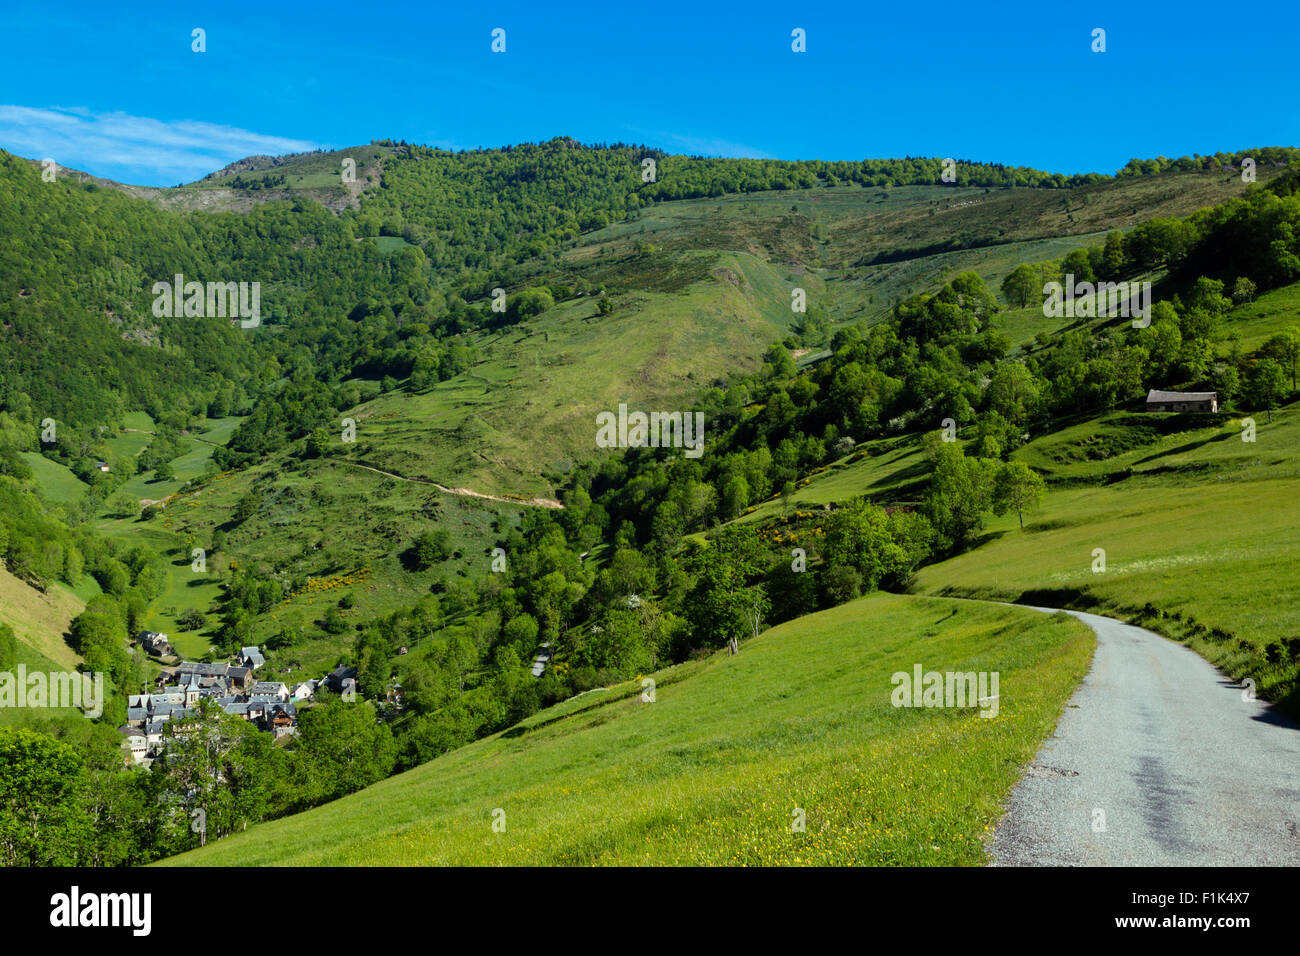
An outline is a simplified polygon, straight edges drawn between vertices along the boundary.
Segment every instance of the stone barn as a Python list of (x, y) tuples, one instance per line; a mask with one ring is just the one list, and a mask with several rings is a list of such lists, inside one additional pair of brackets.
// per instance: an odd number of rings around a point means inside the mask
[(1146, 412), (1218, 412), (1217, 392), (1176, 392), (1151, 389), (1146, 399)]

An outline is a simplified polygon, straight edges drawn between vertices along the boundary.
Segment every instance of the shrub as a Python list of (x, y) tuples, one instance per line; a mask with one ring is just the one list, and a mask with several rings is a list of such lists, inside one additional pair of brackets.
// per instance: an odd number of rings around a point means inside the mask
[(326, 611), (320, 623), (322, 628), (328, 633), (334, 635), (340, 634), (348, 629), (348, 624), (339, 611), (337, 607), (330, 607)]
[(446, 529), (436, 528), (421, 533), (415, 538), (407, 552), (410, 565), (419, 570), (424, 570), (436, 563), (444, 560), (450, 555), (450, 534)]
[(185, 630), (196, 630), (203, 627), (206, 622), (205, 614), (194, 608), (190, 608), (185, 611), (176, 618), (178, 626)]
[(828, 605), (838, 605), (854, 599), (860, 596), (862, 591), (862, 577), (856, 569), (841, 565), (837, 565), (829, 568), (825, 573), (824, 590)]

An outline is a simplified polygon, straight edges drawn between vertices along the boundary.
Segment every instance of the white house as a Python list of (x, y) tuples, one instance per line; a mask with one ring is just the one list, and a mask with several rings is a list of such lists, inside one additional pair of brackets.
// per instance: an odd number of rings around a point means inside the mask
[(287, 701), (290, 696), (289, 688), (282, 682), (272, 681), (254, 683), (250, 693), (251, 698), (274, 698), (282, 702)]
[(134, 764), (142, 764), (148, 756), (148, 746), (145, 732), (137, 727), (121, 728), (120, 733), (124, 736), (123, 748), (127, 758)]

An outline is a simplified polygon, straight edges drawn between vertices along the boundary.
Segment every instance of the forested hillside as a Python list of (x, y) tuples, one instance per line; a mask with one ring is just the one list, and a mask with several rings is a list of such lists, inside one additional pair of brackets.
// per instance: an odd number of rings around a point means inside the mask
[[(145, 197), (71, 176), (46, 183), (37, 164), (0, 153), (0, 551), (8, 575), (41, 592), (59, 588), (84, 606), (55, 640), (113, 686), (104, 720), (43, 727), (12, 745), (36, 766), (71, 768), (51, 790), (10, 796), (59, 805), (58, 834), (0, 835), (5, 863), (140, 863), (192, 847), (188, 810), (205, 806), (213, 839), (333, 800), (495, 733), (583, 693), (742, 647), (775, 624), (846, 606), (871, 592), (923, 588), (1014, 599), (1033, 591), (1023, 555), (1072, 520), (1052, 508), (1079, 489), (1138, 480), (1189, 484), (1229, 466), (1197, 459), (1145, 474), (1186, 421), (1124, 422), (1150, 388), (1218, 392), (1219, 412), (1196, 417), (1191, 457), (1253, 415), (1270, 470), (1281, 463), (1300, 355), (1292, 295), (1300, 276), (1300, 198), (1291, 149), (1133, 162), (1109, 178), (929, 159), (805, 162), (699, 159), (626, 144), (597, 148), (559, 139), (498, 150), (451, 152), (385, 140), (358, 149), (360, 180), (335, 187), (331, 166), (350, 151), (245, 161), (195, 184)], [(166, 630), (183, 657), (222, 661), (251, 644), (267, 650), (265, 677), (289, 682), (355, 666), (362, 706), (323, 691), (284, 744), (217, 709), (202, 709), (177, 760), (125, 772), (115, 745), (126, 702), (160, 672), (128, 639), (144, 629)], [(1295, 701), (1298, 648), (1268, 635), (1290, 618), (1243, 626), (1179, 593), (1169, 606), (1071, 582), (1073, 597), (1187, 622), (1186, 638), (1272, 699)], [(704, 416), (704, 449), (600, 446), (595, 422), (621, 405)], [(159, 315), (154, 284), (184, 281), (261, 284), (261, 323), (249, 328), (227, 315)], [(1149, 323), (1086, 306), (1064, 319), (1043, 314), (1044, 288), (1050, 282), (1152, 283)], [(1071, 642), (1068, 665), (1052, 663), (1054, 693), (1065, 694), (1082, 650)], [(1002, 553), (1007, 577), (990, 583), (973, 568), (987, 552)], [(30, 630), (0, 644), (7, 661), (38, 651)], [(1237, 169), (1247, 154), (1258, 162), (1258, 183), (1247, 184)], [(898, 613), (921, 633), (928, 626), (907, 606)]]

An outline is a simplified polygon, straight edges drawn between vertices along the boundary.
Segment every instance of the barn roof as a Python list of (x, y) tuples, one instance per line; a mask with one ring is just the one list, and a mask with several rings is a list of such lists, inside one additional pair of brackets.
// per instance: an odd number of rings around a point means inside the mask
[(1146, 401), (1150, 403), (1208, 401), (1217, 399), (1217, 392), (1183, 392), (1165, 391), (1150, 389)]

